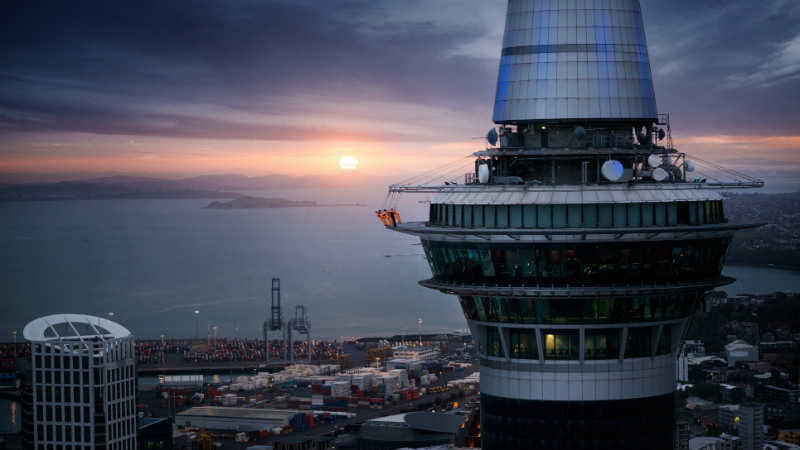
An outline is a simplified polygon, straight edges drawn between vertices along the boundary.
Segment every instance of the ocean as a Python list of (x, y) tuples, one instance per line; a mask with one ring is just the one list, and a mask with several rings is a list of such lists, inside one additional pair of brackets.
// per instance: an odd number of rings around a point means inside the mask
[[(385, 197), (385, 190), (294, 190), (281, 192), (258, 192), (263, 196), (315, 201), (321, 204), (361, 204), (366, 206), (343, 206), (224, 210), (203, 208), (212, 200), (115, 200), (0, 203), (0, 301), (4, 306), (0, 330), (22, 330), (26, 323), (45, 314), (72, 312), (110, 317), (140, 338), (205, 336), (208, 328), (218, 326), (218, 336), (257, 337), (271, 300), (271, 278), (281, 279), (281, 303), (286, 317), (294, 316), (296, 305), (305, 305), (311, 321), (313, 339), (401, 334), (401, 329), (418, 330), (418, 319), (423, 318), (423, 332), (451, 331), (467, 325), (455, 298), (418, 286), (416, 282), (431, 275), (421, 247), (415, 238), (386, 230), (374, 213)], [(403, 198), (397, 208), (403, 219), (420, 220), (428, 209), (411, 198)]]
[[(416, 282), (432, 276), (417, 238), (386, 230), (374, 214), (386, 198), (385, 186), (372, 189), (305, 189), (246, 193), (259, 196), (314, 201), (320, 204), (360, 204), (364, 206), (221, 210), (204, 208), (211, 200), (124, 200), (9, 202), (0, 204), (0, 341), (11, 342), (14, 329), (22, 340), (22, 330), (28, 322), (43, 315), (72, 312), (108, 317), (128, 328), (137, 338), (186, 338), (205, 335), (215, 325), (218, 336), (259, 338), (271, 299), (271, 278), (281, 279), (281, 301), (286, 319), (294, 316), (296, 305), (305, 305), (310, 319), (312, 339), (332, 339), (400, 334), (403, 327), (408, 335), (416, 334), (420, 317), (423, 333), (446, 332), (467, 327), (456, 298), (421, 287)], [(776, 290), (800, 292), (800, 277), (797, 272), (776, 269), (727, 266), (723, 273), (740, 279), (734, 284), (720, 288), (730, 293), (764, 293)], [(424, 196), (405, 195), (396, 206), (403, 220), (424, 220), (427, 213)], [(18, 404), (0, 399), (0, 433), (18, 429)]]
[[(261, 196), (315, 201), (319, 204), (360, 204), (365, 206), (341, 206), (222, 210), (203, 208), (212, 200), (115, 200), (16, 202), (0, 203), (0, 303), (0, 341), (11, 341), (13, 329), (20, 332), (28, 322), (42, 315), (71, 312), (109, 317), (126, 327), (138, 338), (170, 338), (205, 337), (209, 329), (217, 325), (217, 336), (258, 337), (271, 302), (271, 278), (281, 279), (281, 304), (286, 318), (294, 316), (296, 305), (305, 305), (310, 319), (312, 340), (345, 337), (383, 336), (418, 331), (418, 318), (423, 319), (423, 332), (445, 332), (467, 327), (456, 298), (421, 287), (416, 282), (432, 276), (417, 238), (385, 230), (373, 211), (383, 206), (386, 189), (304, 189), (246, 193)], [(773, 290), (800, 290), (800, 279), (796, 272), (727, 266), (724, 273), (740, 279), (737, 283), (721, 288), (731, 293), (761, 293)], [(428, 210), (422, 195), (404, 195), (397, 206), (403, 220), (424, 220)]]

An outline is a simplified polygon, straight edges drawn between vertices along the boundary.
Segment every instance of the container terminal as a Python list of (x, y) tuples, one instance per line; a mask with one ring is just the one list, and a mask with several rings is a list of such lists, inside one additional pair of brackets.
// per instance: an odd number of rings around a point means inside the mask
[[(410, 440), (440, 431), (442, 443), (453, 442), (455, 430), (466, 420), (474, 406), (480, 383), (475, 350), (469, 336), (462, 333), (421, 335), (422, 342), (403, 343), (404, 337), (367, 338), (344, 341), (311, 341), (310, 352), (306, 341), (295, 341), (292, 346), (298, 361), (289, 361), (273, 358), (268, 365), (262, 351), (264, 342), (259, 339), (235, 339), (221, 338), (211, 341), (190, 339), (136, 340), (136, 367), (138, 375), (137, 409), (141, 424), (170, 418), (176, 432), (174, 445), (203, 445), (194, 448), (247, 448), (251, 445), (293, 442), (296, 448), (310, 440), (326, 441), (321, 435), (327, 435), (332, 446), (335, 438), (343, 439), (337, 448), (356, 448), (362, 425), (367, 424), (363, 434), (374, 437), (387, 424), (399, 425)], [(418, 413), (459, 413), (458, 418), (443, 419), (436, 429), (424, 429), (431, 420), (407, 414)], [(30, 355), (30, 344), (19, 344), (13, 354), (20, 362)], [(268, 347), (276, 356), (284, 351), (282, 342), (275, 340)], [(0, 390), (11, 400), (19, 400), (19, 390)], [(471, 446), (476, 445), (477, 427), (465, 428), (474, 431)], [(11, 345), (0, 347), (11, 352)]]

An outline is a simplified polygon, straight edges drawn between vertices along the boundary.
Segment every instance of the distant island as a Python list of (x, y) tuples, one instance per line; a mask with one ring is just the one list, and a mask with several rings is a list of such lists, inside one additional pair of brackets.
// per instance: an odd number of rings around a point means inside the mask
[(320, 205), (313, 201), (296, 201), (278, 198), (265, 198), (249, 196), (242, 196), (227, 202), (214, 201), (205, 207), (208, 209), (243, 209), (266, 208), (304, 207), (337, 206), (364, 206), (359, 203), (351, 204), (330, 204)]

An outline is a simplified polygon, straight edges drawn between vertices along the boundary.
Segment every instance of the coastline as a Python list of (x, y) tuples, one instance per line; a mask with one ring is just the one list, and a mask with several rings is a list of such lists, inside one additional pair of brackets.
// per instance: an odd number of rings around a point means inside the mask
[(785, 270), (789, 271), (800, 272), (800, 266), (794, 267), (795, 266), (790, 266), (771, 264), (747, 264), (732, 262), (726, 262), (725, 265), (727, 267), (731, 266), (741, 268), (755, 268), (774, 269)]

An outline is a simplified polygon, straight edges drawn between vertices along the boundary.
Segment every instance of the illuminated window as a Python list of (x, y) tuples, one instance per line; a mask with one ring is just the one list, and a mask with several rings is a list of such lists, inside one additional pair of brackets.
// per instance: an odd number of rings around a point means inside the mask
[(579, 347), (578, 337), (578, 330), (548, 330), (543, 332), (544, 336), (544, 350), (546, 359), (563, 360), (577, 360)]

